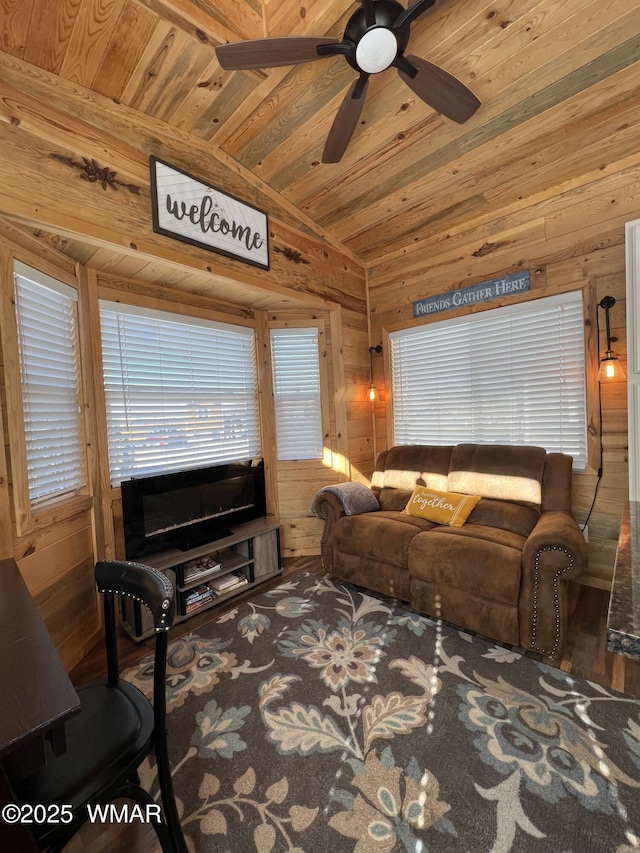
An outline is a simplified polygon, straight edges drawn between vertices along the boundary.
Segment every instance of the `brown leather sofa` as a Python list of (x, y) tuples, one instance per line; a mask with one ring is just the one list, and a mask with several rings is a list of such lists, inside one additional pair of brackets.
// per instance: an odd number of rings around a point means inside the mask
[[(370, 488), (354, 482), (325, 487), (315, 496), (313, 510), (324, 522), (321, 551), (324, 570), (342, 579), (410, 603), (414, 610), (452, 623), (504, 643), (516, 645), (550, 657), (558, 656), (564, 642), (567, 613), (567, 582), (579, 576), (588, 566), (585, 539), (570, 512), (572, 457), (529, 446), (462, 444), (455, 446), (396, 446), (379, 455)], [(453, 492), (480, 495), (480, 499), (461, 528), (440, 524), (402, 513), (416, 485)]]

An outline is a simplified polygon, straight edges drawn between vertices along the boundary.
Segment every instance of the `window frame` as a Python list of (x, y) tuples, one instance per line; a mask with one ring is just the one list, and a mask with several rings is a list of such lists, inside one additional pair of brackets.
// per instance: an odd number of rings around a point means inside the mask
[(542, 290), (513, 297), (507, 301), (482, 303), (468, 308), (421, 318), (410, 323), (395, 323), (381, 328), (384, 350), (384, 366), (386, 382), (390, 392), (386, 395), (385, 411), (387, 446), (391, 447), (395, 444), (393, 406), (393, 392), (391, 374), (391, 344), (390, 335), (396, 332), (409, 331), (428, 326), (443, 320), (463, 320), (470, 314), (475, 314), (517, 303), (532, 302), (538, 299), (581, 291), (582, 295), (583, 313), (585, 376), (586, 459), (586, 468), (574, 471), (575, 475), (596, 474), (600, 465), (600, 452), (599, 437), (601, 429), (601, 414), (599, 409), (597, 376), (599, 361), (596, 325), (593, 319), (596, 315), (597, 307), (595, 281), (589, 280), (578, 285), (574, 282), (562, 284), (552, 289), (546, 287)]
[(640, 288), (640, 218), (625, 224), (626, 279), (625, 292), (626, 297), (627, 389), (628, 438), (629, 499), (633, 501), (640, 501), (640, 454), (637, 443), (640, 439), (640, 348), (637, 337), (640, 333), (640, 301), (638, 295)]
[[(13, 504), (17, 536), (25, 536), (43, 527), (69, 519), (91, 508), (93, 504), (89, 479), (89, 461), (87, 457), (87, 397), (82, 353), (83, 349), (82, 319), (84, 307), (84, 299), (76, 277), (42, 259), (26, 253), (3, 250), (2, 296), (4, 304), (0, 324), (5, 366), (4, 374), (7, 403), (7, 423), (11, 472)], [(30, 499), (26, 447), (26, 427), (24, 413), (19, 351), (19, 337), (14, 279), (15, 261), (28, 266), (72, 288), (77, 292), (76, 315), (79, 404), (81, 408), (80, 418), (80, 443), (82, 451), (86, 483), (73, 492), (53, 497), (33, 507)]]

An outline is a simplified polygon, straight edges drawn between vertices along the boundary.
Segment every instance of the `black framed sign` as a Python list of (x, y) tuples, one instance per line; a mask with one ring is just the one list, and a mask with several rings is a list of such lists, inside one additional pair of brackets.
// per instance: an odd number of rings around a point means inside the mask
[(150, 160), (150, 169), (153, 227), (154, 232), (231, 257), (264, 269), (269, 269), (268, 234), (268, 221), (266, 213), (152, 156)]

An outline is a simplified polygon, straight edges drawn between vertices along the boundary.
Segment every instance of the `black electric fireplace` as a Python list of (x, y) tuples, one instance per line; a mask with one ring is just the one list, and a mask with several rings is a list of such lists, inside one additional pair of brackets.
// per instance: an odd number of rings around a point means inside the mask
[(156, 552), (173, 548), (187, 550), (227, 535), (230, 527), (264, 516), (266, 512), (264, 465), (262, 458), (238, 462), (232, 462), (180, 472), (130, 479), (121, 483), (126, 559), (134, 559)]

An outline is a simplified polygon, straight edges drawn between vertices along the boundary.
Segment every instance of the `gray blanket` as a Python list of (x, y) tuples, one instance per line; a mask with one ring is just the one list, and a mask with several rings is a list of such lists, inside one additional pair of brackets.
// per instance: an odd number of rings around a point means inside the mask
[(340, 499), (346, 515), (354, 515), (378, 510), (380, 507), (377, 499), (370, 489), (362, 484), (357, 482), (345, 482), (345, 483), (327, 486), (319, 490), (314, 499), (311, 509), (313, 513), (317, 515), (316, 508), (316, 504), (319, 497), (324, 493), (328, 492), (334, 494)]

